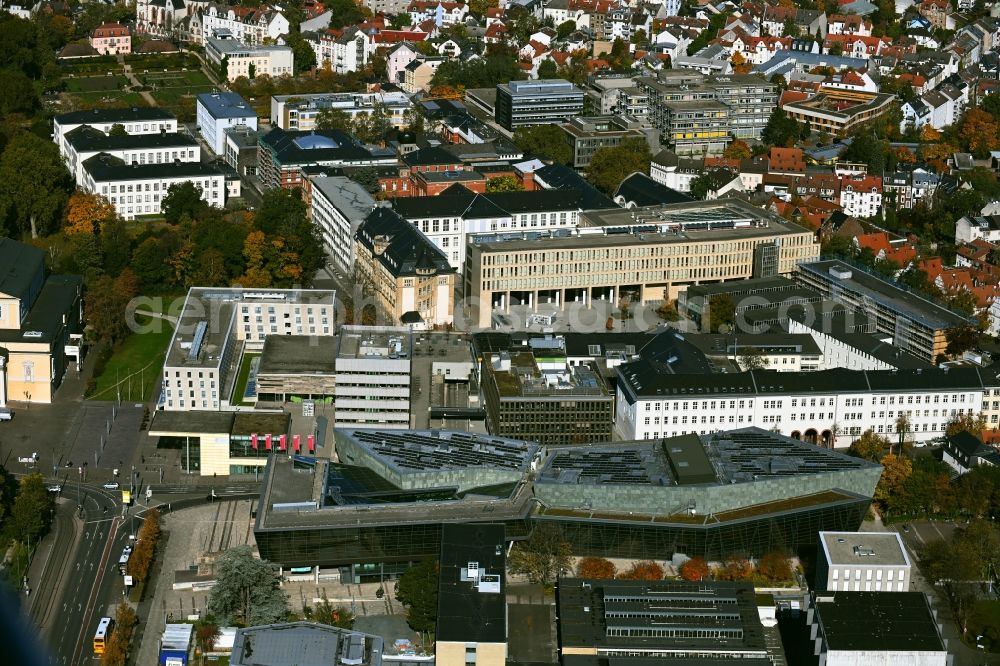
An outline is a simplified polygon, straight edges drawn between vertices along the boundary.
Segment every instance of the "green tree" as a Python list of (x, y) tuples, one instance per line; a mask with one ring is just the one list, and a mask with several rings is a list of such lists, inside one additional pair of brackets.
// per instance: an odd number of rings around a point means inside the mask
[(712, 178), (707, 174), (701, 174), (693, 179), (692, 180), (690, 186), (690, 193), (692, 197), (704, 201), (711, 190), (712, 192), (713, 184)]
[(552, 79), (557, 77), (558, 73), (558, 69), (554, 60), (550, 59), (546, 59), (540, 63), (537, 73), (539, 79)]
[(767, 368), (768, 364), (768, 359), (762, 350), (756, 347), (747, 347), (739, 357), (740, 367), (747, 371), (752, 370), (761, 370)]
[(390, 17), (390, 27), (395, 30), (402, 30), (412, 25), (412, 19), (409, 13), (405, 12), (399, 13)]
[(369, 114), (358, 114), (355, 118), (353, 124), (353, 132), (360, 140), (366, 143), (383, 143), (386, 135), (392, 126), (390, 117), (384, 104), (376, 103)]
[(0, 88), (4, 93), (0, 98), (0, 114), (22, 113), (28, 115), (32, 114), (39, 106), (39, 99), (32, 80), (20, 70), (9, 68), (0, 70)]
[(762, 141), (773, 146), (790, 147), (798, 140), (801, 134), (801, 129), (798, 122), (793, 118), (788, 117), (780, 107), (776, 107), (771, 114), (762, 134)]
[(559, 24), (556, 29), (557, 31), (557, 39), (561, 40), (565, 39), (577, 29), (576, 22), (570, 19)]
[(533, 155), (548, 159), (559, 164), (570, 164), (573, 158), (572, 151), (565, 133), (558, 125), (537, 125), (515, 130), (514, 135), (514, 142), (526, 156)]
[(124, 125), (120, 123), (114, 123), (108, 132), (108, 136), (118, 137), (127, 136), (129, 135)]
[(330, 28), (340, 28), (358, 23), (364, 17), (360, 7), (356, 3), (351, 0), (331, 0), (324, 5), (331, 13)]
[(863, 163), (868, 166), (868, 173), (875, 174), (880, 174), (886, 169), (886, 156), (888, 152), (888, 144), (872, 135), (870, 128), (866, 128), (854, 136), (850, 145), (841, 158), (846, 161)]
[(527, 540), (515, 543), (508, 559), (508, 565), (511, 572), (525, 574), (532, 583), (551, 584), (562, 570), (566, 569), (570, 566), (571, 546), (565, 539), (560, 528), (555, 524), (548, 522), (542, 522), (535, 525), (530, 536)]
[(437, 560), (425, 560), (405, 570), (396, 585), (396, 597), (407, 608), (407, 621), (410, 627), (419, 632), (431, 632), (435, 630), (438, 611), (438, 598), (439, 566)]
[(120, 219), (116, 218), (105, 223), (101, 229), (100, 236), (101, 248), (100, 252), (103, 259), (104, 270), (110, 275), (117, 276), (131, 263), (131, 240), (126, 223)]
[(872, 430), (868, 429), (861, 436), (851, 444), (848, 450), (848, 454), (856, 457), (865, 459), (874, 462), (878, 462), (884, 455), (890, 446), (889, 440), (883, 436), (875, 434)]
[(323, 108), (317, 116), (316, 121), (316, 128), (320, 130), (338, 130), (348, 132), (353, 130), (352, 121), (350, 115), (340, 109), (328, 108)]
[(962, 432), (967, 432), (973, 435), (977, 438), (981, 437), (982, 433), (987, 427), (987, 420), (984, 414), (963, 413), (952, 416), (949, 420), (946, 426), (946, 434), (950, 436), (956, 435)]
[(281, 588), (276, 565), (264, 560), (254, 558), (250, 546), (245, 545), (233, 548), (223, 553), (215, 562), (215, 583), (209, 596), (208, 609), (211, 614), (226, 623), (239, 622), (245, 626), (275, 623), (284, 620), (288, 613), (288, 597)]
[(266, 259), (268, 269), (273, 278), (273, 286), (290, 287), (296, 284), (309, 285), (318, 269), (324, 264), (325, 256), (319, 231), (307, 216), (305, 204), (298, 189), (278, 188), (265, 192), (261, 205), (254, 218), (253, 227), (265, 233), (270, 242)]
[(9, 235), (31, 233), (32, 239), (56, 229), (69, 194), (70, 186), (70, 176), (63, 163), (55, 144), (30, 133), (18, 132), (10, 141), (0, 158), (0, 216), (6, 211)]
[(890, 500), (899, 490), (906, 479), (912, 471), (912, 461), (908, 458), (889, 453), (881, 458), (880, 463), (883, 467), (883, 471), (875, 490), (874, 499), (880, 502), (883, 506), (887, 506)]
[(707, 321), (703, 319), (702, 324), (703, 329), (709, 330), (716, 333), (724, 330), (731, 330), (736, 324), (736, 303), (729, 294), (719, 294), (711, 297), (709, 304)]
[(182, 183), (171, 185), (161, 203), (161, 210), (167, 222), (178, 225), (185, 216), (191, 219), (197, 219), (207, 211), (209, 205), (202, 198), (202, 191), (191, 181), (186, 181)]
[(319, 603), (312, 607), (306, 607), (305, 612), (306, 617), (315, 622), (344, 629), (352, 629), (355, 621), (355, 615), (343, 607), (334, 606), (329, 600), (324, 593)]
[(953, 357), (959, 356), (969, 349), (975, 346), (979, 340), (979, 332), (975, 327), (971, 326), (954, 327), (946, 330), (945, 335), (947, 343), (945, 353)]
[(629, 175), (636, 172), (648, 174), (651, 158), (649, 145), (645, 139), (637, 138), (629, 138), (622, 141), (618, 146), (600, 148), (593, 154), (587, 173), (588, 180), (598, 189), (609, 195), (613, 193), (620, 183)]
[(524, 190), (523, 183), (517, 177), (510, 175), (504, 175), (491, 178), (486, 183), (486, 193), (503, 192), (515, 192)]
[(255, 79), (256, 75), (256, 65), (251, 62), (248, 66), (248, 78), (251, 80)]
[(5, 525), (8, 536), (22, 543), (31, 543), (37, 545), (39, 539), (47, 533), (51, 524), (54, 501), (52, 495), (47, 491), (40, 473), (33, 473), (20, 480), (10, 513)]

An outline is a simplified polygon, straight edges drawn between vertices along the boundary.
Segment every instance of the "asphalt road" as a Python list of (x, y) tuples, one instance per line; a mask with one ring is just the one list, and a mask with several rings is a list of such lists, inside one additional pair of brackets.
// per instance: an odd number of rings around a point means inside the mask
[[(99, 618), (116, 605), (117, 599), (111, 596), (112, 588), (122, 589), (117, 570), (117, 561), (128, 535), (120, 529), (119, 505), (107, 492), (95, 487), (81, 486), (80, 493), (84, 510), (83, 529), (72, 556), (66, 559), (61, 578), (53, 577), (40, 583), (42, 588), (34, 594), (44, 593), (45, 586), (53, 586), (55, 600), (41, 621), (43, 638), (49, 647), (49, 663), (64, 666), (71, 664), (92, 664), (93, 658), (91, 640)], [(77, 489), (71, 487), (64, 490), (75, 506)], [(62, 586), (62, 594), (58, 594), (58, 586)]]

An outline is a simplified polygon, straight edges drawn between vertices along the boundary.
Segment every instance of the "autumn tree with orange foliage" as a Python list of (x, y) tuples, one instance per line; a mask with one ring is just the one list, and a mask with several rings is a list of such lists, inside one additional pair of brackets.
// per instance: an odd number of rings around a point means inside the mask
[(605, 558), (593, 557), (587, 557), (580, 560), (577, 566), (577, 577), (584, 578), (604, 580), (613, 579), (616, 574), (616, 568), (614, 564)]
[(128, 658), (128, 653), (135, 627), (137, 623), (137, 617), (135, 612), (127, 602), (122, 601), (117, 608), (114, 631), (106, 642), (105, 651), (101, 656), (100, 666), (124, 666)]
[(95, 234), (103, 224), (116, 218), (116, 211), (113, 205), (103, 196), (77, 191), (70, 196), (67, 203), (64, 230), (67, 234)]
[(790, 580), (793, 574), (790, 559), (783, 553), (779, 551), (772, 551), (762, 556), (757, 566), (757, 570), (760, 575), (772, 582), (778, 582)]
[(460, 85), (453, 86), (445, 84), (439, 84), (431, 87), (428, 96), (431, 99), (439, 99), (460, 100), (464, 98), (464, 86)]
[(912, 164), (916, 163), (917, 158), (914, 152), (905, 147), (899, 147), (894, 150), (895, 157), (899, 163)]
[(931, 143), (936, 142), (940, 139), (941, 133), (930, 124), (926, 124), (921, 128), (920, 135), (921, 141)]
[(682, 578), (689, 581), (700, 581), (710, 576), (711, 572), (710, 567), (704, 559), (699, 557), (695, 557), (686, 561), (680, 568), (679, 572)]
[(1000, 137), (998, 124), (989, 113), (977, 108), (973, 108), (968, 111), (962, 121), (958, 134), (975, 158), (980, 159), (988, 157), (990, 151), (1000, 148)]
[(619, 579), (653, 581), (662, 580), (665, 572), (661, 566), (654, 562), (650, 561), (635, 562), (628, 570), (619, 575)]
[(748, 560), (741, 557), (731, 556), (725, 560), (722, 566), (715, 571), (715, 577), (721, 580), (734, 581), (748, 580), (753, 572), (753, 564)]
[(730, 159), (734, 159), (741, 160), (750, 158), (752, 155), (752, 150), (748, 144), (744, 141), (738, 139), (730, 143), (723, 153), (723, 157)]
[(947, 160), (956, 152), (960, 152), (958, 147), (947, 143), (936, 143), (925, 147), (922, 151), (925, 161), (936, 170), (940, 172), (948, 172)]
[(748, 62), (740, 51), (734, 51), (730, 60), (734, 73), (740, 75), (748, 74), (752, 68), (752, 64)]

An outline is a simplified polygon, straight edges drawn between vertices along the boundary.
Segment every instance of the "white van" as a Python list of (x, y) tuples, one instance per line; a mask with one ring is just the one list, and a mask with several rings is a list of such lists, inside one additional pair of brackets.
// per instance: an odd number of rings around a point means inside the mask
[(13, 417), (13, 412), (8, 408), (4, 408), (0, 407), (0, 421), (11, 421)]

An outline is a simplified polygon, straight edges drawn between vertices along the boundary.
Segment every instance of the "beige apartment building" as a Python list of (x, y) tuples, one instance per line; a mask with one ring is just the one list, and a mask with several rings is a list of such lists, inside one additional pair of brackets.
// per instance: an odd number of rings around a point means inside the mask
[(812, 232), (734, 198), (713, 201), (674, 204), (627, 210), (590, 211), (580, 215), (580, 229), (526, 234), (494, 234), (471, 237), (467, 251), (464, 281), (465, 294), (472, 310), (472, 319), (481, 327), (490, 327), (494, 312), (509, 313), (512, 305), (526, 306), (536, 312), (539, 305), (558, 308), (571, 301), (587, 305), (598, 299), (614, 303), (627, 294), (633, 302), (659, 302), (666, 298), (672, 299), (690, 285), (791, 274), (799, 263), (816, 260), (821, 250)]

